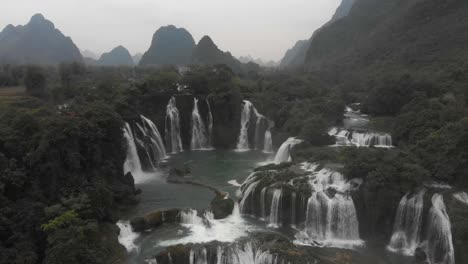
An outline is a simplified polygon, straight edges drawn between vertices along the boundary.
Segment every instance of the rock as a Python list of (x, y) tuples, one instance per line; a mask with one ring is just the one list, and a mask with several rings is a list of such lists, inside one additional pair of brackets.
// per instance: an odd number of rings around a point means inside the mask
[(215, 220), (216, 219), (223, 219), (227, 217), (232, 214), (234, 207), (235, 202), (230, 197), (229, 199), (227, 193), (219, 193), (211, 202), (211, 209), (214, 215)]
[(414, 261), (415, 264), (429, 264), (426, 253), (420, 248), (417, 248), (415, 252)]
[(158, 210), (150, 213), (142, 217), (136, 217), (131, 220), (130, 223), (134, 232), (142, 232), (148, 229), (160, 227), (164, 223), (173, 223), (178, 222), (178, 217), (181, 210), (179, 209), (164, 209), (162, 210)]

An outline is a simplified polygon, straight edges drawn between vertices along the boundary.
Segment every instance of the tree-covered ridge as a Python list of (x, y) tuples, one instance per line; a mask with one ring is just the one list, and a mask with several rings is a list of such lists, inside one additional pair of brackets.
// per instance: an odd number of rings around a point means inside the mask
[(111, 263), (123, 257), (124, 250), (118, 243), (116, 239), (117, 230), (113, 224), (116, 220), (115, 208), (119, 205), (133, 201), (135, 192), (131, 175), (123, 175), (122, 165), (125, 158), (125, 152), (121, 130), (123, 120), (108, 105), (98, 102), (59, 108), (28, 98), (7, 107), (2, 106), (0, 126), (0, 199), (1, 208), (0, 215), (1, 226), (0, 263)]
[(118, 46), (110, 51), (110, 52), (102, 54), (100, 58), (97, 62), (97, 64), (104, 66), (133, 66), (134, 64), (133, 59), (129, 52), (126, 48), (122, 46)]

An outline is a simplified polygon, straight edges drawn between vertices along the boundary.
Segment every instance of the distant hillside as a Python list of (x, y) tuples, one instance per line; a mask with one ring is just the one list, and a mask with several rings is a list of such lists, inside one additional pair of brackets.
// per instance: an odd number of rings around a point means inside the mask
[(39, 13), (33, 16), (28, 24), (23, 26), (16, 26), (8, 25), (0, 34), (0, 62), (5, 63), (32, 64), (56, 64), (64, 62), (83, 61), (82, 55), (77, 47), (70, 38), (65, 36), (57, 29), (51, 21), (47, 20)]
[(135, 65), (138, 65), (140, 62), (142, 58), (143, 54), (141, 53), (136, 53), (136, 54), (132, 56), (133, 61)]
[(92, 58), (90, 59), (98, 60), (100, 57), (101, 56), (96, 53), (92, 51), (88, 50), (82, 50), (81, 53), (84, 59), (85, 58)]
[(102, 54), (98, 62), (99, 65), (104, 66), (133, 66), (134, 64), (133, 59), (129, 52), (126, 48), (122, 46), (118, 46), (111, 51), (107, 53)]
[(300, 40), (290, 49), (286, 53), (281, 61), (280, 68), (286, 68), (290, 67), (294, 68), (303, 66), (305, 61), (306, 55), (309, 48), (312, 40), (319, 31), (334, 22), (348, 15), (356, 0), (342, 0), (342, 2), (329, 22), (316, 31), (314, 33), (310, 39), (304, 40)]
[(434, 78), (452, 75), (457, 72), (467, 72), (468, 50), (466, 44), (468, 40), (468, 1), (462, 0), (443, 1), (439, 0), (387, 0), (383, 2), (379, 0), (357, 0), (349, 15), (325, 28), (314, 38), (306, 56), (306, 64), (309, 70), (326, 70), (336, 78), (347, 79), (351, 76), (358, 76), (395, 73), (408, 71), (421, 74), (429, 78)]
[(262, 67), (271, 68), (278, 67), (279, 65), (279, 63), (275, 61), (272, 60), (268, 61), (264, 61), (261, 59), (260, 58), (256, 59), (249, 55), (247, 56), (242, 56), (237, 59), (242, 63), (246, 64), (251, 62), (257, 64)]
[(225, 52), (221, 51), (209, 36), (204, 36), (199, 42), (193, 51), (192, 58), (192, 64), (211, 65), (220, 64), (224, 64), (231, 68), (235, 72), (242, 72), (242, 67), (241, 62), (234, 58), (229, 52)]
[(195, 42), (191, 34), (183, 28), (177, 28), (172, 25), (159, 28), (153, 36), (152, 42), (150, 48), (141, 58), (140, 65), (185, 65), (189, 63), (191, 59), (192, 51), (195, 46)]

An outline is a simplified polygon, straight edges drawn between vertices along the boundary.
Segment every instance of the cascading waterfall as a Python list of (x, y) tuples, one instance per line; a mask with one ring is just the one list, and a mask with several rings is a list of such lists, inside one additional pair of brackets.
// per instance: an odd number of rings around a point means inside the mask
[(411, 194), (406, 194), (400, 201), (395, 220), (393, 234), (387, 249), (394, 252), (400, 252), (406, 255), (413, 256), (420, 243), (420, 236), (424, 204), (424, 198), (425, 190), (423, 189), (411, 197)]
[(134, 232), (133, 231), (129, 222), (127, 221), (118, 221), (116, 225), (117, 225), (120, 230), (118, 238), (119, 243), (124, 246), (127, 250), (128, 252), (137, 251), (138, 247), (136, 246), (135, 241), (139, 236), (139, 234)]
[(454, 198), (463, 203), (467, 205), (468, 205), (468, 194), (465, 192), (461, 192), (453, 194)]
[[(356, 210), (353, 200), (348, 192), (354, 188), (350, 182), (346, 181), (342, 174), (325, 169), (322, 170), (315, 172), (310, 181), (310, 185), (314, 191), (308, 201), (307, 206), (305, 228), (296, 235), (296, 242), (303, 244), (312, 244), (329, 245), (339, 247), (357, 246), (363, 243), (359, 236), (359, 225)], [(331, 188), (335, 191), (330, 193)]]
[(265, 131), (264, 140), (264, 147), (263, 152), (268, 153), (273, 153), (273, 149), (272, 138), (270, 127), (267, 127), (269, 128)]
[(345, 129), (341, 129), (334, 127), (328, 131), (329, 136), (334, 136), (336, 139), (336, 146), (345, 146), (368, 147), (389, 148), (393, 147), (393, 144), (391, 135), (386, 133), (365, 132), (353, 131), (349, 131)]
[(267, 187), (264, 187), (261, 191), (260, 197), (261, 213), (261, 219), (264, 220), (265, 220), (267, 215), (266, 208), (266, 199), (267, 191), (268, 191)]
[(142, 172), (142, 168), (140, 159), (139, 158), (135, 141), (132, 130), (129, 124), (130, 123), (125, 123), (125, 126), (123, 130), (124, 132), (124, 138), (126, 139), (127, 145), (127, 154), (126, 159), (124, 163), (124, 174), (130, 172), (135, 175), (134, 176), (134, 177)]
[(145, 147), (148, 151), (147, 152), (151, 158), (151, 163), (152, 163), (164, 160), (167, 156), (164, 144), (161, 136), (158, 129), (154, 123), (150, 120), (144, 116), (140, 116), (142, 121), (143, 126), (137, 125), (144, 137)]
[(244, 100), (244, 105), (241, 114), (241, 128), (239, 138), (238, 137), (237, 150), (243, 151), (248, 150), (249, 150), (249, 146), (248, 131), (250, 123), (252, 104), (251, 102)]
[(192, 150), (199, 149), (211, 149), (211, 146), (209, 144), (209, 135), (206, 129), (205, 125), (201, 116), (198, 109), (198, 101), (195, 97), (194, 100), (194, 104), (192, 114), (192, 127), (191, 148)]
[(176, 98), (172, 97), (169, 101), (166, 110), (165, 131), (166, 141), (168, 146), (171, 150), (172, 153), (175, 153), (183, 151), (181, 138), (180, 135), (180, 119), (179, 112), (176, 105)]
[[(271, 122), (263, 115), (259, 113), (255, 107), (250, 101), (245, 100), (243, 101), (244, 105), (241, 114), (241, 127), (237, 145), (237, 151), (245, 151), (250, 150), (251, 145), (255, 147), (255, 149), (270, 152), (272, 151), (271, 134)], [(255, 136), (253, 144), (249, 141), (249, 131), (251, 124), (252, 118), (255, 118)]]
[(275, 156), (274, 163), (276, 164), (280, 164), (284, 162), (288, 162), (292, 160), (291, 159), (290, 153), (292, 148), (296, 145), (302, 143), (302, 140), (298, 139), (294, 137), (291, 137), (283, 143), (277, 152)]
[(214, 124), (212, 112), (210, 104), (207, 98), (206, 101), (206, 102), (208, 109), (208, 143), (209, 146), (212, 146), (212, 142), (213, 124)]
[(286, 263), (278, 261), (278, 256), (271, 254), (269, 251), (261, 249), (261, 246), (254, 245), (253, 243), (248, 242), (244, 244), (235, 244), (231, 246), (206, 246), (194, 245), (191, 249), (188, 256), (188, 263), (191, 264), (269, 264)]
[(452, 240), (451, 225), (450, 221), (442, 195), (438, 194), (434, 194), (432, 198), (432, 207), (429, 212), (428, 221), (427, 234), (425, 244), (426, 253), (431, 264), (455, 264), (455, 259), (454, 248)]
[(256, 187), (260, 182), (259, 180), (248, 185), (244, 190), (242, 194), (242, 198), (240, 204), (240, 209), (242, 213), (245, 213), (246, 211), (246, 202), (250, 199), (252, 202), (253, 200), (253, 195), (255, 191)]
[(281, 209), (281, 205), (282, 189), (275, 189), (273, 190), (272, 199), (270, 213), (269, 222), (269, 226), (276, 228), (278, 228), (281, 224), (280, 213)]
[(291, 196), (291, 223), (292, 227), (295, 227), (296, 225), (296, 194), (294, 191)]

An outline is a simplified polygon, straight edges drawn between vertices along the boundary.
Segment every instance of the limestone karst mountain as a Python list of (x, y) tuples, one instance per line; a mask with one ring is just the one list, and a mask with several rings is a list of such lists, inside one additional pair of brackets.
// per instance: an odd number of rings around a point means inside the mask
[(195, 46), (195, 42), (191, 34), (185, 28), (178, 28), (172, 25), (169, 25), (158, 29), (153, 36), (152, 42), (150, 48), (144, 54), (140, 61), (140, 65), (186, 65), (191, 61), (192, 51)]
[(70, 37), (66, 37), (61, 31), (56, 28), (52, 22), (46, 19), (40, 14), (36, 14), (31, 19), (28, 24), (21, 26), (8, 25), (0, 34), (0, 62), (5, 63), (30, 64), (56, 64), (64, 62), (74, 62), (72, 61), (82, 62), (83, 58), (79, 50)]

